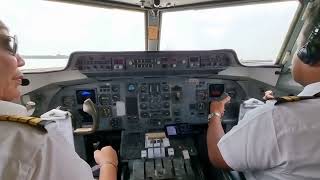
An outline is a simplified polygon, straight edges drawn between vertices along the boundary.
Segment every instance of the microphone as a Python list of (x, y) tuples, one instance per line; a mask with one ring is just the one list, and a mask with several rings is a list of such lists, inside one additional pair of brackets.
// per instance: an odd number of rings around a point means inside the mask
[(30, 83), (31, 82), (27, 79), (23, 78), (22, 81), (21, 87), (22, 86), (28, 86)]

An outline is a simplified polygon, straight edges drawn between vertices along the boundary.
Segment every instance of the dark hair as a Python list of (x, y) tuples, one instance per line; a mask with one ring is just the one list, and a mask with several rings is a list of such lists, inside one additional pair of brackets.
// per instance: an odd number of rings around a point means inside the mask
[(8, 31), (9, 30), (7, 26), (0, 20), (0, 30), (4, 30), (3, 29)]
[(301, 39), (301, 45), (304, 45), (307, 41), (310, 35), (310, 34), (315, 27), (316, 24), (320, 22), (320, 2), (319, 0), (315, 0), (311, 2), (313, 3), (312, 4), (306, 15), (305, 19), (305, 24), (303, 28), (302, 35), (303, 35), (303, 39)]

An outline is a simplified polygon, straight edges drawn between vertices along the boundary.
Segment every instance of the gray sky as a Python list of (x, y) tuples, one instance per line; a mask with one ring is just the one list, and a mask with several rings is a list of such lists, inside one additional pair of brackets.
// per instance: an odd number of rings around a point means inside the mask
[(78, 50), (144, 50), (144, 36), (144, 13), (137, 12), (91, 7), (39, 0), (0, 0), (0, 19), (4, 21), (9, 27), (13, 33), (17, 34), (19, 39), (19, 53), (25, 55), (33, 55), (37, 54), (50, 55), (63, 54), (68, 55), (72, 52)]
[(239, 58), (247, 60), (275, 60), (287, 33), (291, 22), (298, 6), (298, 1), (293, 1), (289, 2), (273, 3), (220, 8), (203, 10), (193, 10), (181, 12), (171, 12), (163, 15), (161, 50), (169, 49), (178, 50), (207, 50), (227, 48), (236, 50)]
[[(68, 55), (74, 51), (80, 50), (113, 51), (144, 50), (145, 46), (144, 14), (139, 12), (74, 5), (48, 1), (38, 0), (0, 0), (0, 19), (6, 23), (11, 30), (12, 34), (17, 34), (19, 38), (19, 53), (23, 55), (54, 55), (59, 54)], [(165, 13), (162, 21), (161, 50), (207, 50), (227, 48), (235, 49), (240, 59), (257, 60), (274, 60), (277, 55), (298, 5), (297, 1), (288, 2), (243, 6), (191, 11)]]

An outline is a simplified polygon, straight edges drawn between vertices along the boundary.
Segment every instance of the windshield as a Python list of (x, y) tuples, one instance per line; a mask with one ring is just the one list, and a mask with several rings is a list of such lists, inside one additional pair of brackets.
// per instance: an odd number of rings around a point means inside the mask
[(0, 6), (0, 14), (1, 20), (8, 25), (11, 34), (18, 34), (19, 46), (18, 52), (24, 57), (26, 64), (22, 69), (55, 68), (61, 69), (65, 67), (70, 53), (77, 51), (126, 51), (145, 50), (145, 42), (144, 13), (140, 12), (114, 9), (109, 9), (56, 2), (37, 0), (12, 0), (4, 2), (5, 6)]
[(163, 13), (160, 49), (163, 50), (201, 50), (224, 49), (234, 49), (236, 52), (241, 62), (252, 61), (263, 62), (267, 64), (274, 64), (283, 42), (285, 38), (296, 11), (299, 5), (299, 1), (289, 1), (287, 2), (281, 2), (261, 4), (256, 4), (237, 6), (216, 8), (197, 10), (193, 10), (174, 12), (167, 12)]

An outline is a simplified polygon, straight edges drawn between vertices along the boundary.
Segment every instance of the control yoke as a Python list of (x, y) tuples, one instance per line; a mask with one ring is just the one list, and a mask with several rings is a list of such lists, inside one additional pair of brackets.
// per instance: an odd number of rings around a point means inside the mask
[(95, 105), (90, 98), (89, 98), (85, 100), (83, 104), (83, 111), (89, 114), (92, 118), (93, 122), (92, 127), (80, 128), (74, 130), (74, 134), (84, 135), (87, 134), (91, 134), (95, 132), (99, 127), (99, 120), (97, 111)]

